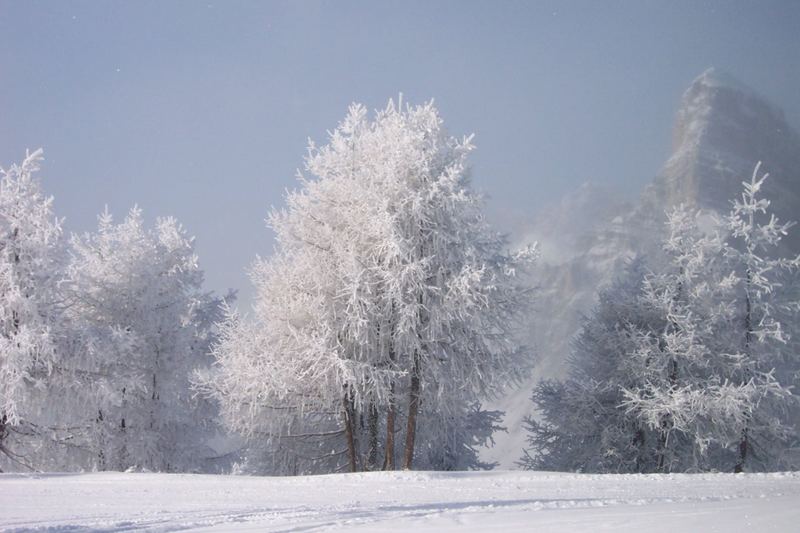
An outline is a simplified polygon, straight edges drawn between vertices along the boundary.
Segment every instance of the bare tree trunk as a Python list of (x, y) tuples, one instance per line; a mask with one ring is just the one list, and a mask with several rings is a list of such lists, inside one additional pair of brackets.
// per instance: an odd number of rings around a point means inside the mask
[(120, 422), (119, 431), (121, 445), (117, 459), (118, 466), (118, 470), (123, 471), (134, 465), (129, 464), (127, 448), (127, 432), (126, 421), (124, 417), (124, 413), (127, 412), (127, 403), (125, 399), (126, 388), (122, 387), (122, 401), (123, 415)]
[[(752, 282), (752, 274), (748, 268), (746, 279), (745, 302), (746, 305), (745, 320), (745, 353), (748, 357), (748, 363), (749, 363), (752, 338), (752, 308), (750, 296), (750, 286)], [(742, 431), (738, 449), (739, 453), (739, 457), (737, 463), (734, 468), (734, 473), (740, 473), (744, 471), (746, 461), (749, 447), (748, 434), (748, 425), (747, 421)], [(749, 415), (745, 412), (745, 419), (749, 421)], [(745, 377), (749, 376), (749, 372), (746, 371)], [(752, 216), (751, 218), (751, 226), (752, 224)]]
[(354, 428), (355, 424), (354, 408), (351, 393), (346, 389), (343, 401), (344, 406), (345, 432), (348, 450), (348, 455), (351, 472), (356, 472), (358, 468), (357, 465), (357, 453)]
[(407, 422), (406, 439), (404, 453), (403, 469), (408, 470), (412, 469), (415, 442), (416, 426), (419, 404), (420, 382), (420, 355), (415, 351), (411, 380), (409, 396), (409, 404)]
[(644, 428), (638, 427), (634, 435), (633, 444), (637, 451), (635, 467), (637, 473), (642, 473), (644, 467), (643, 460), (644, 455), (645, 435)]
[[(669, 434), (673, 426), (673, 421), (669, 415), (664, 415), (661, 420), (660, 427), (659, 446), (657, 454), (657, 471), (663, 473), (669, 468), (666, 462), (667, 449)], [(678, 362), (672, 357), (668, 364), (668, 381), (671, 393), (677, 385), (678, 375)], [(680, 302), (682, 294), (682, 282), (678, 282), (676, 292), (672, 300), (676, 305)], [(669, 332), (677, 332), (679, 328), (678, 324), (674, 320), (670, 320)], [(659, 342), (659, 348), (662, 353), (666, 350), (666, 341), (662, 338)], [(681, 266), (679, 275), (684, 276), (684, 270)]]
[(666, 451), (669, 433), (669, 423), (667, 419), (661, 421), (660, 431), (659, 446), (657, 466), (657, 471), (661, 473), (665, 473)]
[(98, 451), (98, 469), (101, 471), (105, 471), (107, 467), (105, 452), (105, 439), (103, 435), (104, 428), (103, 427), (104, 417), (102, 409), (98, 409), (98, 415), (96, 421), (98, 428), (99, 435), (98, 440), (99, 440)]
[(378, 466), (378, 432), (379, 414), (378, 409), (374, 402), (371, 402), (369, 408), (368, 424), (369, 438), (369, 447), (365, 470), (376, 470)]
[[(657, 470), (662, 473), (668, 472), (669, 468), (666, 462), (667, 449), (669, 434), (673, 424), (672, 418), (668, 415), (662, 419), (661, 426), (661, 432), (659, 446)], [(670, 387), (672, 388), (677, 385), (678, 372), (678, 364), (674, 359), (669, 362), (670, 367), (669, 378)]]
[(748, 440), (748, 428), (744, 427), (739, 445), (739, 459), (736, 464), (734, 468), (734, 473), (743, 473), (745, 464), (747, 458), (747, 454), (749, 445)]
[[(418, 317), (419, 320), (417, 333), (420, 345), (414, 352), (410, 384), (405, 447), (404, 452), (403, 469), (408, 470), (412, 469), (413, 463), (416, 433), (416, 427), (420, 398), (421, 356), (420, 351), (423, 345), (423, 326), (426, 322), (423, 312), (424, 308), (424, 293), (420, 292), (418, 299), (419, 306)], [(425, 257), (424, 247), (420, 246), (420, 257)]]
[(394, 437), (395, 429), (396, 410), (395, 401), (395, 387), (393, 383), (390, 393), (390, 397), (387, 415), (386, 428), (387, 432), (386, 437), (384, 461), (383, 466), (383, 470), (388, 471), (396, 469), (394, 461), (395, 453)]
[(4, 448), (4, 444), (6, 439), (8, 435), (8, 416), (4, 413), (0, 417), (0, 449)]
[[(4, 412), (0, 417), (0, 453), (4, 453), (5, 449), (4, 443), (8, 433), (7, 424), (8, 418), (7, 420), (7, 416)], [(4, 472), (0, 468), (0, 473)]]
[[(395, 435), (396, 408), (395, 387), (395, 383), (393, 382), (390, 388), (390, 394), (386, 422), (386, 437), (384, 455), (384, 460), (382, 468), (385, 471), (391, 471), (395, 470), (395, 443), (394, 439)], [(392, 366), (395, 362), (394, 341), (393, 335), (394, 331), (393, 324), (390, 329), (389, 348), (389, 360)], [(392, 314), (394, 311), (394, 306), (392, 306)]]

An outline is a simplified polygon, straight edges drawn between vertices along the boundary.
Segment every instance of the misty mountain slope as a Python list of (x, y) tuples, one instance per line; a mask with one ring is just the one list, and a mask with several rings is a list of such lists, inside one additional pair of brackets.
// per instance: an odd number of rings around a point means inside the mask
[(593, 305), (595, 288), (610, 282), (621, 261), (626, 261), (634, 256), (623, 216), (633, 208), (610, 191), (585, 183), (575, 194), (562, 200), (557, 207), (547, 210), (539, 217), (527, 239), (539, 241), (542, 256), (534, 274), (537, 290), (529, 333), (528, 342), (535, 347), (539, 356), (535, 372), (540, 376), (561, 376), (565, 370), (563, 358), (552, 356), (566, 350), (582, 313)]
[[(740, 82), (714, 69), (709, 69), (695, 79), (683, 95), (675, 121), (673, 152), (653, 181), (646, 187), (634, 205), (620, 201), (619, 196), (593, 186), (585, 185), (537, 217), (530, 226), (518, 232), (526, 240), (538, 240), (543, 255), (533, 280), (539, 289), (527, 339), (536, 349), (537, 363), (524, 386), (491, 406), (506, 411), (505, 424), (510, 432), (496, 436), (496, 446), (483, 455), (505, 467), (513, 467), (525, 446), (524, 417), (531, 413), (530, 393), (539, 379), (564, 376), (571, 340), (579, 330), (582, 318), (594, 305), (598, 290), (612, 281), (627, 260), (656, 253), (666, 213), (670, 208), (682, 203), (724, 215), (729, 211), (732, 200), (740, 196), (742, 181), (749, 179), (757, 162), (763, 161), (762, 169), (771, 173), (765, 185), (765, 193), (781, 220), (797, 220), (800, 216), (800, 136), (789, 126), (782, 112)], [(791, 255), (800, 252), (800, 231), (794, 231), (783, 245), (784, 254)]]
[[(683, 203), (724, 213), (728, 212), (731, 200), (741, 195), (741, 182), (750, 177), (757, 162), (762, 161), (762, 170), (771, 174), (765, 185), (765, 194), (781, 219), (796, 219), (800, 209), (800, 136), (788, 124), (782, 112), (753, 91), (724, 73), (709, 69), (696, 79), (684, 94), (676, 120), (673, 153), (655, 180), (645, 189), (637, 211), (638, 219), (650, 217), (668, 207)], [(800, 235), (791, 235), (786, 247), (797, 250), (800, 244)]]
[(515, 463), (522, 455), (526, 435), (522, 425), (523, 418), (532, 412), (530, 397), (534, 386), (541, 378), (562, 377), (567, 370), (566, 359), (572, 338), (578, 330), (583, 316), (594, 305), (598, 288), (610, 283), (623, 264), (635, 256), (626, 225), (625, 213), (630, 213), (633, 206), (619, 200), (617, 195), (593, 185), (585, 184), (575, 194), (565, 197), (559, 204), (543, 211), (526, 232), (522, 242), (538, 241), (541, 257), (532, 275), (532, 282), (535, 286), (534, 303), (524, 340), (531, 348), (537, 361), (524, 385), (488, 406), (507, 412), (503, 423), (508, 432), (495, 434), (495, 445), (481, 454), (485, 460), (498, 463), (501, 468), (515, 468)]

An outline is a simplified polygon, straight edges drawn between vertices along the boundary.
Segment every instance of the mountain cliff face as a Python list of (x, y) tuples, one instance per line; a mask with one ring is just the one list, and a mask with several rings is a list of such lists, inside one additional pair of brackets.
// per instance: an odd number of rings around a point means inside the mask
[[(503, 468), (513, 468), (526, 444), (521, 420), (531, 412), (530, 394), (536, 382), (543, 378), (564, 376), (571, 340), (580, 328), (581, 319), (594, 305), (598, 290), (612, 281), (626, 262), (640, 255), (651, 255), (658, 246), (666, 211), (682, 203), (726, 215), (733, 199), (740, 197), (742, 181), (749, 179), (757, 162), (763, 161), (762, 169), (770, 173), (764, 192), (781, 220), (800, 220), (800, 136), (789, 127), (782, 113), (751, 90), (725, 74), (709, 69), (696, 79), (683, 95), (675, 123), (673, 153), (657, 176), (644, 190), (634, 206), (617, 200), (616, 195), (587, 184), (540, 215), (522, 233), (525, 241), (539, 240), (542, 257), (533, 281), (538, 288), (535, 313), (531, 319), (528, 342), (536, 349), (537, 363), (527, 383), (491, 407), (506, 411), (505, 423), (510, 432), (498, 436), (496, 446), (485, 454), (486, 459), (498, 461)], [(786, 254), (800, 253), (800, 231), (794, 231), (784, 243)]]
[[(709, 69), (696, 79), (683, 96), (674, 131), (674, 151), (657, 178), (644, 190), (638, 210), (638, 214), (661, 212), (666, 208), (682, 203), (726, 213), (730, 210), (730, 201), (741, 196), (741, 182), (750, 177), (756, 164), (762, 162), (762, 170), (771, 173), (765, 184), (765, 193), (779, 217), (785, 220), (796, 220), (800, 214), (800, 137), (787, 123), (782, 112), (763, 99), (750, 89), (725, 74)], [(788, 247), (796, 250), (800, 244), (800, 234), (786, 242)]]

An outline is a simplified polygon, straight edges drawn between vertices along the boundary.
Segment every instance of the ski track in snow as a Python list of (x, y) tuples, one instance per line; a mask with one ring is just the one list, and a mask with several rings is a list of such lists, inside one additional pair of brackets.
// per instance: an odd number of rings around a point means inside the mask
[(311, 532), (335, 530), (378, 531), (577, 531), (726, 531), (796, 531), (800, 520), (800, 473), (755, 474), (637, 475), (601, 475), (513, 472), (448, 473), (428, 472), (392, 472), (282, 478), (169, 474), (129, 474), (125, 473), (0, 475), (0, 527), (3, 531), (104, 532), (236, 531)]

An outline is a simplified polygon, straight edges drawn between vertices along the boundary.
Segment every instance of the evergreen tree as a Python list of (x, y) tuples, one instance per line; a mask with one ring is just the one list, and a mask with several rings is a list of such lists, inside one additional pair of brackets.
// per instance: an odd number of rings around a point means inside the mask
[(640, 336), (664, 329), (664, 320), (639, 297), (647, 270), (640, 259), (629, 264), (616, 282), (600, 293), (598, 304), (590, 315), (586, 317), (580, 334), (575, 338), (569, 360), (569, 371), (566, 380), (542, 380), (534, 390), (532, 399), (539, 413), (525, 418), (529, 446), (519, 464), (528, 469), (598, 472), (630, 472), (651, 471), (655, 469), (653, 449), (656, 437), (653, 431), (625, 412), (621, 406), (625, 399), (622, 388), (635, 386), (639, 383), (638, 376), (628, 371), (628, 357), (636, 352)]
[(133, 208), (122, 223), (115, 224), (107, 212), (100, 216), (97, 233), (73, 237), (71, 259), (68, 267), (72, 302), (70, 310), (79, 331), (85, 373), (91, 376), (93, 399), (87, 410), (90, 426), (88, 445), (93, 451), (95, 468), (123, 470), (134, 467), (160, 471), (179, 470), (200, 466), (198, 461), (209, 455), (204, 446), (212, 413), (208, 403), (194, 399), (189, 380), (194, 370), (208, 364), (213, 322), (219, 302), (201, 291), (202, 273), (198, 266), (193, 241), (173, 218), (159, 219), (154, 229), (146, 229), (139, 209)]
[(787, 442), (797, 439), (796, 427), (787, 422), (787, 411), (798, 409), (797, 398), (792, 396), (788, 387), (797, 378), (790, 375), (776, 375), (776, 368), (798, 369), (799, 353), (787, 353), (791, 349), (789, 329), (796, 326), (800, 312), (796, 293), (791, 286), (800, 265), (800, 256), (793, 258), (780, 257), (779, 244), (795, 222), (782, 223), (769, 211), (770, 201), (760, 196), (762, 186), (769, 174), (760, 174), (760, 162), (755, 168), (750, 180), (743, 182), (744, 190), (741, 200), (736, 200), (726, 223), (730, 235), (724, 251), (740, 280), (738, 295), (738, 320), (730, 338), (739, 362), (733, 379), (749, 389), (748, 401), (738, 413), (738, 457), (733, 470), (740, 472), (746, 468), (771, 469), (782, 466), (785, 451)]
[(797, 323), (798, 305), (795, 281), (800, 259), (781, 258), (777, 246), (792, 224), (782, 224), (768, 212), (769, 202), (757, 196), (765, 178), (757, 167), (743, 194), (723, 224), (711, 215), (678, 208), (669, 215), (662, 257), (652, 262), (659, 266), (646, 273), (635, 267), (617, 284), (601, 294), (600, 303), (577, 339), (566, 381), (545, 381), (537, 387), (532, 398), (542, 416), (527, 418), (530, 448), (521, 463), (528, 468), (603, 471), (679, 471), (795, 468), (798, 460), (791, 451), (797, 435), (798, 402), (791, 389), (797, 378), (798, 357), (787, 330)]

